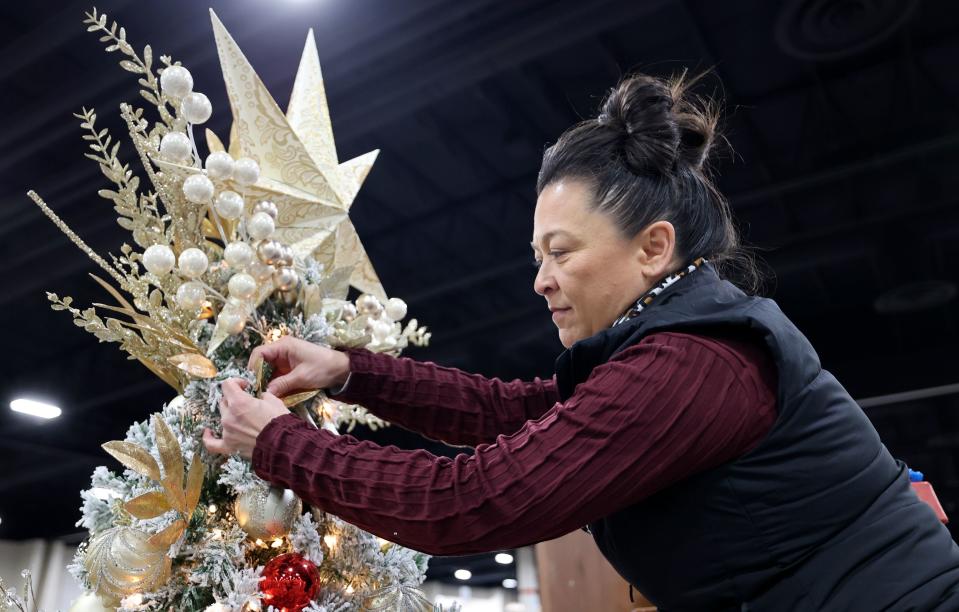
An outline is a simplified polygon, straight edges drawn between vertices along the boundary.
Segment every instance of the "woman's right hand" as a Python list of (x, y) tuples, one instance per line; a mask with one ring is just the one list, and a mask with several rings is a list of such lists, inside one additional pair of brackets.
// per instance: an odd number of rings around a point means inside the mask
[(317, 345), (301, 339), (286, 336), (274, 342), (256, 347), (251, 354), (248, 367), (252, 367), (260, 357), (272, 366), (274, 372), (266, 390), (278, 397), (283, 397), (296, 392), (341, 386), (345, 383), (350, 371), (349, 357), (345, 353)]

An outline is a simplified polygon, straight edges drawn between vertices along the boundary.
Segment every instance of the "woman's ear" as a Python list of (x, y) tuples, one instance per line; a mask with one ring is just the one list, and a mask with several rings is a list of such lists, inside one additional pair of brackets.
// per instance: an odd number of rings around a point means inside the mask
[(674, 262), (676, 239), (674, 226), (668, 221), (662, 220), (651, 223), (640, 232), (634, 239), (635, 254), (643, 274), (652, 280), (658, 279), (670, 272)]

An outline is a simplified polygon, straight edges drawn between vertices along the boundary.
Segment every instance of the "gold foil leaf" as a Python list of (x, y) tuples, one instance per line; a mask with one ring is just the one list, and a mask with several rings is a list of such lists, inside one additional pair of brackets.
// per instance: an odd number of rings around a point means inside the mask
[(128, 501), (124, 505), (124, 509), (133, 516), (139, 519), (149, 519), (157, 517), (173, 509), (170, 505), (169, 501), (166, 495), (159, 491), (153, 491), (141, 495)]
[(191, 516), (198, 503), (201, 493), (204, 476), (204, 467), (200, 459), (199, 453), (194, 453), (186, 480), (186, 512), (184, 513), (187, 517)]
[(266, 366), (265, 362), (261, 354), (258, 354), (254, 360), (250, 365), (250, 369), (254, 374), (254, 395), (259, 396), (265, 388), (264, 386), (266, 382), (265, 380)]
[(284, 405), (289, 408), (290, 407), (295, 406), (303, 402), (316, 396), (320, 390), (307, 391), (293, 394), (282, 398)]
[(188, 523), (183, 519), (179, 519), (163, 530), (155, 534), (149, 538), (148, 543), (158, 549), (166, 550), (170, 548), (179, 538), (185, 531)]
[(126, 467), (135, 472), (158, 482), (161, 480), (160, 469), (155, 459), (144, 449), (132, 443), (123, 441), (111, 441), (103, 444), (102, 448)]
[(219, 371), (210, 359), (198, 353), (184, 353), (169, 357), (168, 362), (172, 364), (192, 377), (204, 379), (215, 377)]
[(208, 149), (210, 153), (226, 151), (222, 142), (216, 134), (208, 128), (206, 128), (205, 133)]
[(157, 446), (163, 468), (163, 478), (162, 483), (170, 495), (170, 501), (174, 508), (183, 510), (185, 503), (185, 499), (183, 487), (184, 468), (182, 452), (178, 442), (173, 432), (167, 423), (157, 415), (153, 415), (153, 424)]
[(215, 314), (212, 304), (209, 300), (205, 300), (201, 306), (200, 312), (197, 317), (198, 320), (204, 320), (212, 318)]

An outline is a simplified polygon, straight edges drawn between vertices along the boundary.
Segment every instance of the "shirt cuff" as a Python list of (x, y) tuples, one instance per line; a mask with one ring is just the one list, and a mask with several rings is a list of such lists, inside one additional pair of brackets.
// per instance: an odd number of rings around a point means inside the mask
[(270, 477), (273, 467), (273, 454), (277, 447), (280, 439), (286, 432), (302, 428), (315, 429), (293, 413), (271, 419), (257, 436), (251, 459), (253, 469), (257, 476), (264, 480), (271, 481)]

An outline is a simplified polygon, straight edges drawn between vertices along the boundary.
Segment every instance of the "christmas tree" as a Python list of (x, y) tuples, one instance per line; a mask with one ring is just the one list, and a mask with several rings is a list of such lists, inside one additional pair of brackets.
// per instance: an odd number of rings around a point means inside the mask
[[(246, 369), (253, 348), (289, 335), (331, 347), (359, 347), (398, 355), (408, 344), (425, 345), (430, 335), (414, 319), (405, 324), (406, 304), (386, 296), (347, 213), (376, 157), (375, 151), (342, 163), (338, 162), (316, 47), (309, 32), (287, 112), (282, 112), (220, 21), (211, 11), (214, 34), (234, 120), (227, 145), (206, 129), (207, 157), (201, 158), (194, 129), (212, 116), (211, 102), (194, 87), (191, 72), (165, 55), (155, 62), (150, 45), (138, 52), (126, 39), (126, 30), (93, 9), (84, 22), (135, 77), (155, 119), (148, 120), (144, 109), (123, 103), (120, 111), (150, 187), (142, 190), (139, 176), (118, 158), (120, 143), (98, 126), (92, 109), (78, 114), (91, 158), (114, 187), (99, 190), (133, 238), (108, 260), (93, 252), (32, 190), (28, 195), (109, 277), (94, 276), (112, 302), (77, 309), (70, 298), (48, 293), (53, 309), (69, 311), (78, 325), (104, 342), (114, 342), (176, 391), (161, 411), (129, 428), (126, 439), (102, 445), (123, 467), (97, 467), (83, 496), (81, 525), (90, 532), (69, 570), (89, 591), (74, 609), (165, 610), (434, 610), (418, 589), (425, 576), (427, 556), (376, 537), (315, 508), (306, 508), (292, 491), (275, 488), (255, 476), (248, 461), (236, 455), (223, 460), (207, 453), (200, 442), (205, 427), (219, 433), (219, 383), (231, 377), (245, 378), (254, 394), (264, 389), (269, 373), (262, 362)], [(363, 408), (335, 402), (318, 389), (283, 398), (288, 408), (317, 427), (331, 429), (386, 425)], [(348, 300), (351, 286), (363, 294)]]

